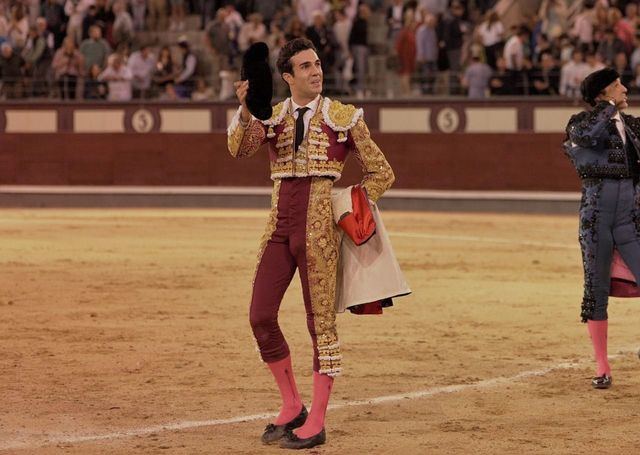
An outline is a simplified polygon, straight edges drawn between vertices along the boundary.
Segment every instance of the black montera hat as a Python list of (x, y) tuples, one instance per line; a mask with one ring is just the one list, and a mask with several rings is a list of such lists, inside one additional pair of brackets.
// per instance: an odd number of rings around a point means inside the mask
[(591, 105), (595, 105), (595, 98), (610, 84), (620, 77), (617, 71), (612, 68), (605, 68), (594, 72), (587, 76), (583, 81), (580, 88), (584, 101)]
[(271, 69), (268, 62), (269, 54), (269, 50), (267, 46), (264, 42), (258, 42), (251, 45), (245, 53), (243, 57), (243, 64), (241, 72), (241, 80), (249, 80), (249, 87), (246, 99), (247, 106), (252, 115), (261, 120), (266, 120), (270, 118), (272, 114), (272, 109), (271, 102), (273, 91), (273, 86)]

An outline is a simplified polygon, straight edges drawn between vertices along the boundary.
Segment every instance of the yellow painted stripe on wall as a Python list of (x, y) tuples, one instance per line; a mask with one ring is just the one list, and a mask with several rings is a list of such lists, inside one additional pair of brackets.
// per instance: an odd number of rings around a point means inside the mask
[(118, 109), (97, 109), (95, 110), (81, 109), (73, 112), (73, 130), (77, 133), (123, 133), (125, 130), (124, 120), (125, 114), (124, 110)]
[(537, 133), (559, 133), (564, 132), (567, 124), (571, 116), (581, 111), (580, 107), (576, 106), (575, 108), (534, 108), (533, 130)]
[(513, 133), (517, 132), (518, 126), (517, 121), (518, 117), (517, 112), (517, 108), (491, 108), (484, 107), (480, 108), (465, 108), (466, 120), (466, 125), (465, 132), (470, 133)]
[(160, 131), (166, 133), (207, 133), (211, 131), (211, 112), (207, 109), (160, 109), (161, 126)]
[(431, 133), (430, 122), (431, 109), (417, 108), (381, 108), (379, 112), (379, 128), (382, 133)]
[(6, 121), (5, 132), (8, 133), (53, 133), (57, 132), (58, 126), (58, 122), (57, 111), (53, 110), (5, 110)]

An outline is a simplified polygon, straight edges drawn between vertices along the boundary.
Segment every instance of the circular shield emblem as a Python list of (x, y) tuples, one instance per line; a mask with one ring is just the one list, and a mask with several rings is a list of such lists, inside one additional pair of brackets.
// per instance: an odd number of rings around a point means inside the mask
[(458, 129), (460, 122), (459, 114), (455, 110), (451, 108), (444, 108), (438, 112), (436, 119), (436, 124), (439, 130), (444, 133), (453, 133)]
[(146, 133), (152, 130), (154, 126), (154, 118), (151, 112), (145, 109), (138, 109), (133, 115), (131, 121), (132, 127), (136, 132), (141, 133)]

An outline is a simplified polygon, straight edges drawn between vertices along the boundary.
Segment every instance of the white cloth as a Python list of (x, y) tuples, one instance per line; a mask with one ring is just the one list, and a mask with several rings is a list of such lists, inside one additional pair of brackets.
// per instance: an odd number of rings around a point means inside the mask
[(315, 114), (319, 104), (320, 96), (319, 94), (314, 100), (304, 106), (298, 105), (291, 97), (291, 103), (293, 115), (297, 121), (298, 115), (297, 109), (301, 107), (308, 107), (309, 109), (304, 114), (303, 120), (304, 124), (304, 132), (303, 137), (305, 137), (307, 133), (311, 119)]
[[(336, 297), (336, 312), (343, 312), (350, 307), (358, 305), (409, 294), (411, 290), (406, 282), (395, 256), (393, 249), (376, 204), (371, 202), (371, 209), (376, 225), (376, 233), (364, 245), (356, 246), (351, 239), (341, 231), (340, 251), (337, 276)], [(338, 222), (344, 213), (352, 211), (351, 198), (351, 186), (332, 195), (332, 201), (334, 221)]]

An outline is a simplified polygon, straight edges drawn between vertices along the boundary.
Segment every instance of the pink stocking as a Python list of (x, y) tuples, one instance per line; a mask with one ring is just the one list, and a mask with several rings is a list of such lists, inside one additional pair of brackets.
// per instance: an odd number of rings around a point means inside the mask
[(322, 431), (324, 427), (325, 416), (334, 380), (331, 376), (313, 372), (313, 398), (311, 410), (305, 424), (294, 432), (299, 438), (304, 439), (314, 436)]
[(605, 375), (610, 376), (611, 372), (610, 366), (608, 362), (607, 347), (608, 320), (597, 321), (593, 320), (587, 320), (588, 329), (594, 349), (595, 357), (597, 365), (597, 376)]
[(275, 421), (275, 425), (283, 425), (294, 419), (300, 412), (302, 408), (302, 403), (296, 385), (291, 362), (291, 356), (288, 356), (281, 360), (267, 364), (269, 367), (276, 381), (280, 391), (283, 403), (280, 413)]

